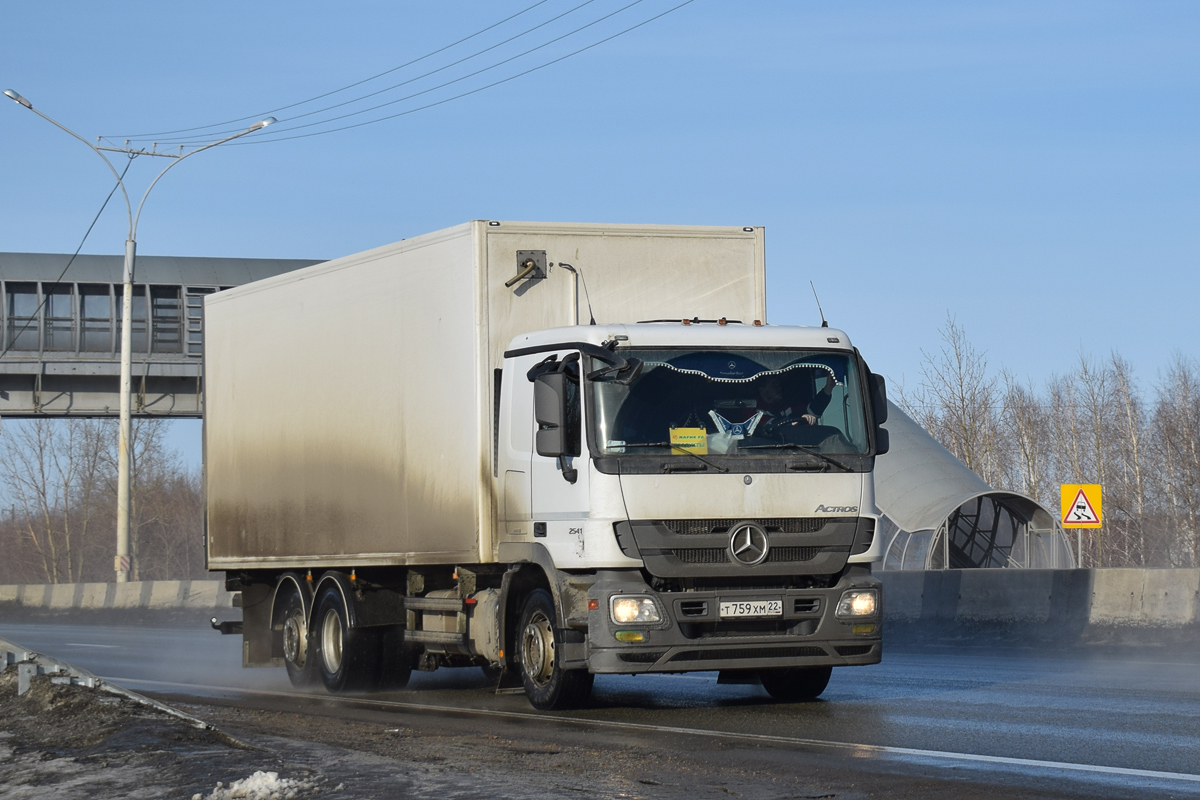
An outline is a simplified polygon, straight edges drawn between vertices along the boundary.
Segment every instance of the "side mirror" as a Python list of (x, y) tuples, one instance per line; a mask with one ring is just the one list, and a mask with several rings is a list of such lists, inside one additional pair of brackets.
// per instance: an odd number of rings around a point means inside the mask
[(876, 448), (876, 455), (885, 455), (890, 449), (890, 436), (888, 431), (881, 427), (877, 427), (875, 432)]
[(632, 358), (627, 360), (625, 368), (619, 370), (616, 381), (618, 384), (627, 386), (631, 384), (640, 376), (643, 367), (643, 363), (640, 359)]
[(880, 425), (887, 421), (888, 413), (885, 379), (882, 375), (871, 373), (870, 378), (871, 397), (874, 414), (874, 420), (876, 425)]
[(534, 381), (534, 407), (535, 419), (538, 426), (535, 436), (535, 448), (538, 455), (548, 457), (559, 457), (566, 454), (567, 446), (565, 425), (566, 419), (566, 376), (561, 372), (539, 374)]

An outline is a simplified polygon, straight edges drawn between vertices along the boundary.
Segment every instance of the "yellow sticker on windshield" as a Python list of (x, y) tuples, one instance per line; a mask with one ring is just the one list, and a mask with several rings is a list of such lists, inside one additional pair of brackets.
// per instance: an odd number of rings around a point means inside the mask
[(673, 447), (696, 454), (703, 455), (708, 453), (706, 428), (700, 427), (694, 428), (688, 427), (680, 427), (670, 429), (670, 442)]

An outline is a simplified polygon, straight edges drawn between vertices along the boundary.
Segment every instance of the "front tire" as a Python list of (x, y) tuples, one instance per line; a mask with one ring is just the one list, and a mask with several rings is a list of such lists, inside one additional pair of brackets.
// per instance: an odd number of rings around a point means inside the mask
[(370, 629), (350, 628), (345, 601), (337, 585), (330, 583), (323, 588), (318, 597), (312, 637), (314, 666), (329, 693), (337, 694), (373, 689), (377, 683), (380, 669), (378, 632)]
[(806, 667), (767, 669), (760, 670), (760, 677), (763, 687), (774, 699), (784, 702), (799, 702), (815, 700), (826, 688), (832, 672), (832, 666)]
[(531, 704), (538, 710), (560, 710), (581, 707), (591, 694), (594, 676), (586, 670), (563, 670), (557, 655), (559, 640), (554, 625), (556, 616), (552, 597), (546, 589), (537, 589), (528, 596), (523, 607), (518, 627), (519, 660), (525, 692)]

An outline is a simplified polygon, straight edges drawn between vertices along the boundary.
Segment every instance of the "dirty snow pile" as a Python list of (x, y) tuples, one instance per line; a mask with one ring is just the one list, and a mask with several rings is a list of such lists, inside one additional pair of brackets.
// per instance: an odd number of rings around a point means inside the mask
[(277, 772), (257, 771), (250, 777), (232, 782), (227, 788), (220, 781), (210, 795), (204, 796), (200, 793), (193, 794), (192, 800), (291, 800), (297, 797), (301, 791), (313, 788), (313, 784), (307, 781), (280, 778)]

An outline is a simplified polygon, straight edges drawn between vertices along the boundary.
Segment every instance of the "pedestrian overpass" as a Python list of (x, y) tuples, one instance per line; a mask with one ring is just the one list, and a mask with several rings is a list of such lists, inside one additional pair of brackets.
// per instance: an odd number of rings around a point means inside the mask
[[(80, 416), (84, 417), (119, 415), (120, 352), (123, 256), (49, 254), (0, 253), (0, 406), (0, 417)], [(318, 263), (309, 260), (137, 256), (131, 324), (132, 347), (132, 413), (136, 416), (202, 417), (203, 410), (203, 300), (208, 294)], [(56, 279), (71, 262), (61, 282)]]

